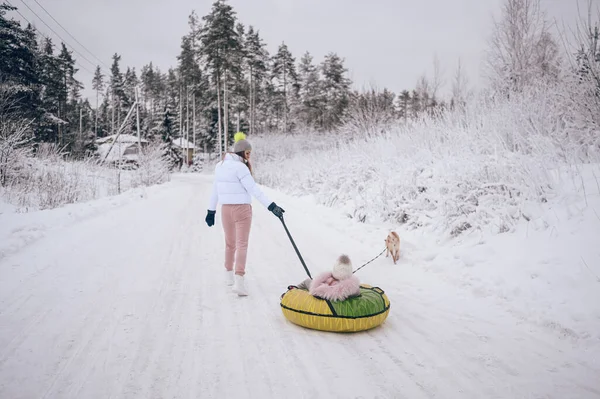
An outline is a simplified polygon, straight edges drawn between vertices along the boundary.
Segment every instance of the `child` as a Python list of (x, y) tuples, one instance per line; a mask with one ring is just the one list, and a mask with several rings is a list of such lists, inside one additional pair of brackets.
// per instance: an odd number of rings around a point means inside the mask
[(309, 291), (311, 295), (321, 299), (325, 299), (333, 301), (343, 301), (350, 297), (360, 295), (360, 281), (352, 274), (352, 264), (348, 256), (341, 255), (334, 266), (332, 272), (325, 272), (316, 277), (311, 283)]

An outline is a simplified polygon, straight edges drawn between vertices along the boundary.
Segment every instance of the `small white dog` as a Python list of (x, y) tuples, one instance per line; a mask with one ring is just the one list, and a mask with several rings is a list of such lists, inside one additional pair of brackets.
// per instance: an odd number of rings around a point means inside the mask
[(400, 239), (398, 234), (394, 230), (388, 234), (388, 235), (385, 241), (386, 245), (386, 257), (389, 257), (390, 252), (391, 254), (395, 265), (400, 256)]

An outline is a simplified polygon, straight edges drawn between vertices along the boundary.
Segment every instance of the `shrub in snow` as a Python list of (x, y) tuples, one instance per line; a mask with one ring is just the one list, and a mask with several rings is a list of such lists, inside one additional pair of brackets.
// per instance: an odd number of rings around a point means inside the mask
[[(71, 162), (65, 162), (59, 148), (54, 145), (41, 145), (35, 155), (21, 158), (19, 162), (22, 166), (17, 174), (13, 175), (7, 188), (7, 195), (9, 200), (19, 206), (28, 208), (45, 209), (53, 208), (67, 204), (93, 199), (101, 195), (114, 194), (108, 188), (112, 186), (110, 173), (107, 169), (99, 167), (94, 160)], [(106, 190), (100, 190), (103, 185)]]
[(134, 173), (133, 171), (132, 184), (133, 187), (142, 186), (149, 186), (157, 184), (162, 184), (170, 179), (170, 159), (167, 144), (160, 142), (152, 142), (142, 152), (138, 159), (138, 166)]
[(16, 123), (10, 120), (0, 119), (0, 186), (4, 186), (8, 185), (13, 177), (18, 174), (20, 169), (24, 167), (23, 161), (30, 153), (30, 149), (25, 145), (29, 142), (28, 137), (28, 126), (26, 122)]
[[(81, 161), (64, 161), (65, 154), (54, 144), (41, 144), (35, 154), (25, 151), (12, 156), (6, 185), (2, 194), (10, 202), (24, 209), (49, 209), (59, 207), (66, 204), (87, 201), (111, 195), (115, 195), (132, 188), (163, 183), (170, 179), (169, 161), (165, 156), (164, 144), (152, 144), (144, 152), (139, 161), (139, 167), (131, 172), (107, 167), (99, 163), (97, 159), (91, 158)], [(4, 145), (0, 140), (0, 149)]]
[(362, 222), (383, 220), (405, 225), (410, 228), (425, 228), (456, 236), (472, 229), (488, 229), (498, 233), (509, 231), (516, 222), (528, 217), (524, 212), (524, 205), (529, 202), (544, 202), (558, 194), (550, 172), (554, 169), (573, 162), (581, 162), (580, 142), (569, 136), (567, 128), (568, 111), (562, 102), (563, 89), (560, 85), (537, 85), (509, 98), (485, 98), (454, 111), (446, 111), (435, 117), (426, 116), (409, 124), (399, 123), (378, 136), (362, 139), (370, 132), (354, 131), (351, 135), (309, 136), (266, 136), (255, 138), (254, 155), (258, 182), (298, 195), (313, 195), (322, 204), (342, 208), (348, 216)]
[(395, 112), (393, 103), (394, 99), (393, 94), (388, 91), (381, 92), (374, 88), (360, 93), (355, 93), (351, 97), (347, 113), (347, 117), (339, 130), (343, 134), (351, 138), (354, 134), (358, 133), (362, 137), (370, 137), (377, 136), (384, 132), (389, 130), (395, 121)]

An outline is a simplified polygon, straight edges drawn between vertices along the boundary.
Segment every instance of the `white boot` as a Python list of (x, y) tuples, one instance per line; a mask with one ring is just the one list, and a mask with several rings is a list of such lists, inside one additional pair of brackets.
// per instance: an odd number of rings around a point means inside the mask
[(226, 270), (226, 276), (225, 281), (226, 279), (227, 286), (232, 286), (234, 283), (234, 272), (233, 270), (229, 271)]
[(238, 294), (238, 296), (247, 296), (248, 294), (245, 285), (244, 281), (244, 277), (239, 275), (234, 275), (234, 284), (232, 290), (233, 292)]

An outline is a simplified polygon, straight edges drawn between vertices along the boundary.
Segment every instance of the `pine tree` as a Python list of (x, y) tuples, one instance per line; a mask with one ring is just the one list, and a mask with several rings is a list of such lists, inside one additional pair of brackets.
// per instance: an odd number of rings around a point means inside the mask
[(343, 61), (336, 53), (329, 53), (325, 58), (321, 66), (323, 81), (323, 91), (326, 101), (325, 108), (324, 127), (327, 131), (339, 125), (344, 116), (345, 111), (348, 106), (348, 100), (350, 85), (350, 80), (345, 77), (347, 70), (343, 65)]
[(202, 54), (206, 60), (207, 66), (211, 73), (213, 80), (213, 84), (217, 93), (217, 105), (219, 125), (218, 142), (219, 154), (223, 153), (221, 128), (222, 124), (221, 111), (221, 90), (223, 90), (224, 116), (224, 125), (226, 128), (224, 138), (224, 145), (227, 149), (228, 124), (227, 117), (227, 93), (228, 77), (230, 72), (234, 73), (241, 66), (234, 63), (235, 57), (240, 51), (241, 46), (235, 26), (235, 13), (230, 5), (224, 0), (217, 0), (213, 5), (211, 13), (203, 17), (205, 23), (200, 32), (200, 37), (202, 44)]
[[(197, 107), (198, 113), (201, 114), (204, 108), (205, 101), (202, 100), (207, 90), (204, 77), (200, 67), (197, 61), (198, 57), (195, 48), (197, 45), (195, 42), (195, 16), (190, 16), (192, 29), (190, 33), (182, 38), (181, 53), (177, 58), (179, 62), (178, 71), (182, 87), (183, 103), (184, 112), (186, 139), (194, 142), (195, 123), (194, 112)], [(181, 131), (179, 135), (184, 135)]]
[(41, 94), (43, 87), (40, 76), (42, 55), (38, 43), (35, 28), (29, 23), (23, 32), (23, 45), (26, 53), (29, 52), (33, 55), (31, 75), (28, 76), (30, 80), (25, 83), (27, 89), (26, 104), (24, 104), (24, 110), (26, 115), (31, 119), (38, 119), (41, 115)]
[(380, 93), (378, 97), (379, 97), (378, 102), (380, 103), (381, 107), (390, 118), (396, 117), (397, 113), (395, 105), (396, 95), (392, 92), (386, 88), (384, 88), (383, 92)]
[(39, 114), (36, 108), (39, 97), (39, 67), (38, 52), (35, 34), (31, 25), (24, 30), (16, 20), (6, 18), (6, 13), (17, 8), (0, 3), (0, 82), (10, 94), (14, 102), (14, 112), (18, 113), (27, 118), (34, 118)]
[(200, 21), (195, 11), (192, 11), (188, 18), (188, 25), (190, 29), (190, 32), (188, 36), (190, 39), (191, 48), (193, 53), (196, 57), (196, 61), (199, 65), (200, 55), (199, 50), (200, 40), (201, 26)]
[(144, 104), (144, 108), (147, 109), (148, 119), (143, 130), (148, 134), (152, 130), (153, 130), (162, 119), (160, 112), (167, 105), (166, 96), (167, 98), (166, 89), (165, 77), (158, 68), (154, 68), (152, 62), (148, 65), (142, 67), (141, 74), (141, 90), (142, 100)]
[(110, 98), (110, 87), (106, 87), (103, 97), (103, 101), (99, 111), (96, 112), (100, 114), (98, 124), (98, 137), (103, 137), (108, 136), (111, 131), (111, 126), (112, 116)]
[(180, 132), (182, 129), (181, 120), (183, 116), (180, 111), (181, 106), (184, 104), (180, 103), (181, 93), (181, 85), (180, 80), (174, 68), (170, 68), (167, 73), (166, 82), (166, 100), (165, 108), (168, 108), (172, 119), (172, 132)]
[(313, 63), (313, 57), (307, 51), (301, 59), (299, 67), (299, 79), (300, 89), (299, 93), (301, 104), (299, 112), (300, 119), (304, 125), (309, 126), (316, 127), (318, 122), (322, 120), (322, 110), (325, 99), (321, 92), (321, 88), (322, 84), (317, 67)]
[(421, 100), (419, 92), (417, 90), (413, 90), (411, 99), (410, 106), (409, 105), (410, 112), (413, 118), (417, 118), (421, 112), (422, 110), (422, 100)]
[(92, 81), (92, 87), (96, 92), (96, 104), (95, 121), (95, 125), (94, 134), (97, 139), (98, 133), (99, 101), (99, 94), (104, 88), (104, 76), (100, 67), (101, 66), (97, 66), (94, 77)]
[(175, 119), (173, 114), (169, 106), (165, 107), (163, 116), (159, 126), (158, 131), (160, 135), (160, 139), (166, 144), (165, 155), (169, 160), (171, 169), (173, 169), (177, 166), (181, 167), (183, 161), (181, 157), (177, 151), (173, 148), (172, 143), (173, 137), (175, 133), (174, 123)]
[(299, 89), (298, 78), (295, 66), (295, 60), (292, 56), (286, 44), (282, 43), (279, 47), (277, 54), (273, 57), (272, 74), (274, 81), (275, 87), (278, 93), (277, 109), (283, 116), (283, 133), (287, 132), (289, 126), (288, 121), (291, 103), (295, 103), (298, 98)]
[(196, 54), (194, 53), (192, 36), (187, 35), (182, 38), (181, 51), (177, 58), (179, 62), (178, 67), (178, 72), (184, 87), (192, 86), (193, 87), (200, 83), (202, 73), (199, 65), (196, 60)]
[(31, 33), (26, 33), (21, 27), (18, 21), (11, 19), (5, 19), (6, 12), (16, 10), (16, 8), (5, 4), (0, 4), (0, 44), (0, 72), (3, 80), (14, 83), (27, 84), (31, 82), (36, 82), (37, 78), (34, 49), (32, 48)]
[(260, 36), (259, 31), (254, 31), (254, 27), (250, 26), (246, 37), (245, 48), (249, 80), (249, 101), (250, 113), (249, 132), (251, 136), (255, 132), (257, 125), (257, 102), (260, 103), (261, 88), (265, 80), (267, 72), (267, 67), (269, 55), (265, 44)]
[(124, 88), (124, 80), (121, 72), (119, 63), (121, 59), (121, 56), (115, 53), (113, 56), (113, 63), (111, 67), (111, 73), (110, 86), (112, 118), (111, 127), (112, 134), (116, 134), (117, 130), (120, 126), (123, 109), (124, 108), (122, 103), (125, 97)]
[(171, 112), (169, 106), (165, 110), (162, 122), (161, 137), (162, 141), (166, 143), (172, 143), (172, 138), (175, 132), (174, 127), (173, 116)]
[[(58, 66), (60, 72), (60, 76), (58, 96), (59, 105), (58, 110), (58, 117), (65, 121), (66, 125), (59, 125), (58, 137), (58, 141), (60, 145), (72, 143), (75, 129), (72, 122), (78, 119), (74, 105), (75, 100), (74, 96), (78, 94), (77, 88), (79, 84), (74, 77), (76, 71), (74, 58), (64, 43), (61, 43), (61, 50), (57, 58)], [(74, 101), (69, 102), (70, 99)]]
[(135, 99), (135, 92), (136, 88), (139, 84), (139, 80), (136, 73), (135, 68), (130, 68), (128, 67), (125, 74), (123, 87), (124, 89), (124, 102), (125, 110), (129, 110), (130, 107), (134, 105)]
[(271, 76), (265, 80), (263, 87), (263, 96), (264, 100), (259, 104), (259, 107), (262, 125), (268, 130), (273, 130), (278, 128), (278, 119), (275, 111), (277, 104), (277, 91), (274, 85)]
[(238, 23), (236, 26), (237, 37), (240, 44), (239, 50), (234, 56), (234, 62), (237, 67), (235, 71), (232, 71), (230, 79), (233, 85), (230, 102), (232, 105), (235, 117), (235, 132), (242, 130), (247, 131), (246, 116), (249, 106), (249, 83), (246, 77), (246, 67), (248, 55), (246, 49), (246, 44), (247, 37), (244, 24)]
[(37, 136), (39, 141), (48, 142), (58, 142), (59, 138), (58, 133), (60, 126), (65, 124), (64, 120), (59, 117), (60, 101), (63, 80), (59, 61), (54, 54), (54, 47), (50, 38), (45, 38), (40, 60), (41, 66), (40, 76), (44, 89), (41, 100), (43, 113), (39, 123)]
[(82, 158), (96, 150), (93, 128), (93, 118), (91, 106), (87, 99), (76, 101), (72, 100), (71, 108), (76, 111), (76, 119), (73, 115), (73, 124), (71, 122), (69, 146), (72, 156), (76, 158)]
[(399, 116), (400, 118), (404, 119), (405, 123), (406, 123), (410, 114), (410, 105), (412, 100), (410, 94), (410, 92), (404, 89), (398, 98), (398, 102)]

